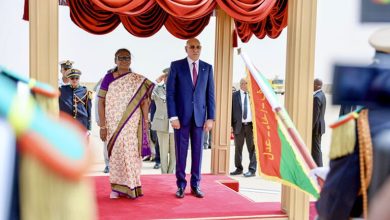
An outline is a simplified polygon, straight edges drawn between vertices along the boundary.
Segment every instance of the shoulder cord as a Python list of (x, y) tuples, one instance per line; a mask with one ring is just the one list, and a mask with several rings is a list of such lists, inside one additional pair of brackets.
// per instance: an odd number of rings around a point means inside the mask
[[(77, 106), (77, 105), (80, 101), (87, 109), (88, 97), (88, 91), (89, 93), (88, 89), (84, 96), (80, 98), (81, 97), (78, 97), (75, 93), (73, 98), (74, 104), (73, 102), (74, 108), (74, 113), (73, 118), (76, 118), (77, 116), (77, 111), (78, 113)], [(85, 98), (85, 102), (83, 101)]]
[(368, 111), (369, 110), (365, 109), (360, 112), (358, 120), (358, 129), (359, 151), (360, 175), (361, 187), (361, 191), (363, 199), (363, 218), (367, 220), (368, 212), (368, 207), (367, 190), (369, 185), (371, 181), (372, 173), (372, 144), (369, 125), (368, 120)]

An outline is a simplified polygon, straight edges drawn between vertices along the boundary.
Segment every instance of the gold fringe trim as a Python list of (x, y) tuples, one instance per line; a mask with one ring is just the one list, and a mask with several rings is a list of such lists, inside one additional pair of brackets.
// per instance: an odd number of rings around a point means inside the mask
[(34, 158), (27, 155), (22, 155), (20, 163), (20, 189), (21, 219), (36, 220), (54, 220), (58, 219), (65, 220), (92, 220), (96, 218), (95, 196), (93, 191), (94, 187), (86, 178), (76, 182), (69, 181), (57, 175), (47, 168)]
[(331, 146), (329, 154), (329, 158), (332, 160), (353, 153), (356, 142), (356, 120), (352, 119), (345, 122), (333, 128), (332, 133)]

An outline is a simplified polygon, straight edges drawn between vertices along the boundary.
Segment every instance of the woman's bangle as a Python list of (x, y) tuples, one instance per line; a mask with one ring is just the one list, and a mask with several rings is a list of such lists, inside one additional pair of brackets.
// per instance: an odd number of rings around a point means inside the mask
[(105, 126), (102, 126), (99, 128), (104, 130), (108, 128)]

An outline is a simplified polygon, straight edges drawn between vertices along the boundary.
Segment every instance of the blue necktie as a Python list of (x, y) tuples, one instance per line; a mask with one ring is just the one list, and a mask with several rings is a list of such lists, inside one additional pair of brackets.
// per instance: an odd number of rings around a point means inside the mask
[(247, 119), (248, 106), (246, 105), (248, 105), (247, 102), (248, 104), (247, 97), (247, 92), (244, 92), (245, 96), (244, 101), (244, 107), (243, 118), (244, 120)]

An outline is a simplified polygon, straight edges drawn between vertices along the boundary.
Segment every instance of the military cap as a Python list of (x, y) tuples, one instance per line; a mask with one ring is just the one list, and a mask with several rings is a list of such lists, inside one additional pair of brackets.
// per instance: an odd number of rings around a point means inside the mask
[(80, 77), (81, 73), (81, 71), (77, 69), (71, 69), (67, 76), (67, 78), (78, 77)]
[(378, 51), (386, 53), (390, 53), (390, 27), (386, 28), (385, 28), (378, 30), (371, 35), (369, 39), (369, 41), (370, 45), (376, 49), (376, 51)]
[(170, 68), (165, 68), (162, 72), (166, 74), (168, 74), (170, 70)]
[(71, 69), (74, 62), (69, 60), (65, 60), (58, 63), (60, 64), (62, 68), (67, 69)]

